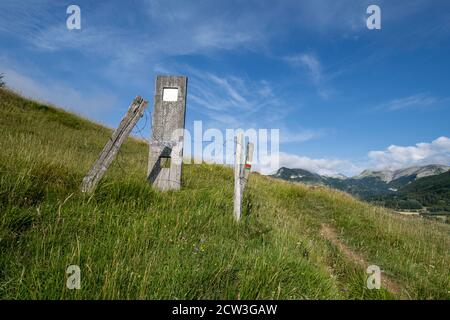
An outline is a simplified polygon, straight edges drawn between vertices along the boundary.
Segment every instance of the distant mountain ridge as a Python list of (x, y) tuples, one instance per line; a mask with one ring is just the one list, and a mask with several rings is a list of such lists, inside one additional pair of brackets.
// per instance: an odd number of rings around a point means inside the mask
[(387, 170), (377, 171), (365, 170), (359, 175), (352, 178), (359, 179), (369, 177), (378, 177), (382, 180), (388, 183), (394, 180), (407, 176), (411, 176), (415, 175), (416, 179), (440, 174), (444, 173), (450, 170), (450, 166), (440, 165), (428, 165), (424, 166), (415, 166), (403, 169), (397, 170)]
[(348, 178), (343, 175), (330, 176), (313, 173), (303, 169), (292, 169), (284, 167), (280, 168), (272, 177), (294, 182), (300, 182), (308, 184), (319, 184), (335, 188), (357, 196), (366, 200), (374, 196), (394, 194), (401, 188), (419, 179), (431, 176), (439, 175), (444, 173), (450, 171), (450, 166), (437, 165), (416, 166), (398, 170), (384, 170), (378, 171), (366, 170), (356, 176)]

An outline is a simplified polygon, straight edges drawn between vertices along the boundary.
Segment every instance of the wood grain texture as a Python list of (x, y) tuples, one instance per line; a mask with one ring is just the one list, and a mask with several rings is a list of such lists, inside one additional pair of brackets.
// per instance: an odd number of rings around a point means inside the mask
[(115, 158), (121, 146), (139, 120), (143, 115), (148, 102), (139, 96), (134, 99), (134, 100), (120, 124), (118, 128), (113, 133), (101, 152), (99, 157), (83, 180), (81, 187), (81, 192), (90, 192), (94, 191), (97, 185), (104, 175), (112, 162)]

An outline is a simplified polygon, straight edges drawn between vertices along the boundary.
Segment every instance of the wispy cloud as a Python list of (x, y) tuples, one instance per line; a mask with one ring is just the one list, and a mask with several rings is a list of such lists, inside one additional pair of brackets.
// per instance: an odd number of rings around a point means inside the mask
[[(154, 0), (144, 1), (146, 11), (154, 28), (158, 31), (157, 39), (167, 51), (184, 54), (189, 53), (203, 53), (211, 49), (222, 49), (229, 50), (237, 48), (250, 48), (265, 40), (270, 32), (268, 28), (269, 19), (260, 20), (248, 10), (252, 7), (251, 3), (242, 3), (238, 7), (228, 6), (221, 2), (209, 2), (166, 0), (162, 1)], [(258, 6), (254, 6), (254, 10), (258, 11)], [(263, 12), (258, 12), (265, 16)]]
[(302, 53), (300, 54), (292, 55), (284, 57), (284, 60), (294, 67), (299, 67), (303, 68), (307, 70), (312, 83), (316, 88), (318, 93), (322, 98), (327, 99), (329, 98), (332, 90), (329, 89), (326, 84), (326, 80), (324, 75), (323, 70), (322, 64), (316, 55), (309, 53)]
[(285, 60), (295, 66), (306, 66), (309, 71), (313, 81), (317, 83), (321, 82), (323, 79), (322, 72), (322, 68), (321, 64), (317, 58), (317, 57), (311, 54), (307, 54), (303, 53), (305, 54), (300, 54), (286, 57)]
[[(76, 50), (85, 54), (92, 54), (110, 57), (120, 62), (141, 61), (148, 59), (158, 60), (163, 57), (191, 54), (208, 55), (219, 50), (247, 50), (258, 47), (269, 35), (268, 25), (271, 20), (259, 19), (248, 10), (241, 10), (225, 6), (226, 3), (177, 1), (166, 0), (164, 1), (148, 0), (136, 4), (136, 10), (125, 10), (128, 4), (118, 2), (113, 5), (102, 3), (94, 5), (80, 2), (82, 18), (82, 30), (68, 31), (65, 25), (66, 16), (64, 4), (47, 2), (33, 2), (26, 6), (15, 1), (10, 1), (0, 4), (0, 32), (15, 34), (39, 50), (57, 51), (64, 50)], [(111, 25), (104, 19), (113, 16), (119, 23)]]
[(310, 129), (296, 128), (294, 129), (280, 128), (280, 143), (297, 143), (306, 142), (311, 140), (315, 140), (321, 138), (327, 134), (329, 130), (321, 129)]
[(286, 126), (284, 119), (296, 108), (290, 108), (289, 104), (282, 99), (278, 87), (266, 79), (254, 80), (241, 76), (216, 74), (185, 65), (175, 65), (171, 68), (158, 66), (157, 71), (164, 74), (175, 74), (180, 73), (187, 74), (189, 78), (189, 93), (188, 102), (192, 110), (205, 116), (209, 121), (204, 126), (222, 129), (228, 128), (259, 129), (280, 129), (280, 144), (286, 144), (301, 143), (321, 138), (329, 132), (329, 130), (318, 128), (305, 128), (300, 124), (293, 126)]
[(419, 93), (406, 97), (394, 99), (385, 103), (379, 105), (376, 109), (382, 109), (390, 111), (394, 111), (406, 109), (417, 108), (424, 108), (434, 106), (443, 101), (438, 97), (433, 96), (428, 93)]
[[(68, 4), (48, 0), (23, 2), (8, 0), (3, 0), (0, 5), (0, 31), (17, 35), (41, 50), (53, 50), (76, 49), (86, 53), (91, 52), (101, 53), (115, 58), (119, 61), (138, 61), (165, 56), (177, 56), (189, 54), (209, 55), (218, 51), (237, 50), (263, 50), (272, 39), (277, 39), (286, 34), (290, 28), (304, 30), (308, 32), (323, 32), (340, 34), (345, 38), (347, 33), (358, 33), (365, 30), (365, 9), (371, 1), (365, 0), (355, 5), (353, 0), (332, 1), (328, 0), (285, 1), (269, 5), (257, 0), (241, 1), (237, 0), (223, 1), (210, 1), (146, 0), (133, 3), (133, 10), (127, 10), (130, 4), (123, 2), (93, 2), (77, 1), (81, 8), (83, 25), (82, 32), (69, 32), (65, 28), (65, 10)], [(425, 0), (417, 0), (407, 6), (392, 4), (390, 10), (383, 14), (383, 19), (404, 19), (427, 5)], [(114, 17), (115, 24), (107, 23)]]
[(98, 89), (93, 89), (89, 92), (82, 92), (76, 89), (70, 84), (59, 81), (46, 80), (41, 78), (37, 79), (27, 74), (12, 69), (3, 63), (5, 62), (0, 60), (0, 68), (5, 74), (8, 87), (27, 96), (40, 101), (53, 104), (76, 112), (88, 117), (95, 118), (97, 121), (104, 122), (100, 120), (107, 114), (112, 113), (110, 112), (119, 106), (119, 99), (114, 93)]
[(175, 74), (180, 73), (187, 74), (189, 78), (189, 98), (190, 106), (197, 112), (207, 116), (209, 119), (213, 120), (216, 126), (221, 127), (236, 128), (240, 127), (245, 128), (267, 128), (276, 125), (277, 120), (284, 116), (288, 107), (284, 108), (286, 103), (277, 98), (277, 88), (269, 81), (265, 79), (252, 79), (248, 78), (244, 75), (234, 75), (213, 73), (186, 65), (173, 65), (172, 67), (156, 68), (159, 73)]

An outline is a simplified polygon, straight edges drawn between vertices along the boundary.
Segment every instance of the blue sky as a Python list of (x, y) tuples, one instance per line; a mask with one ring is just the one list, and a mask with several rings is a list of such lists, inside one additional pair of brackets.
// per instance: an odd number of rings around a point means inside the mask
[[(25, 95), (53, 103), (113, 127), (117, 126), (132, 99), (139, 94), (152, 101), (155, 74), (183, 74), (189, 77), (186, 128), (191, 129), (195, 120), (203, 120), (203, 128), (280, 128), (280, 165), (303, 168), (325, 174), (340, 172), (351, 176), (365, 169), (397, 168), (433, 163), (450, 164), (450, 2), (418, 0), (400, 1), (331, 0), (289, 1), (180, 0), (116, 1), (19, 1), (1, 0), (0, 5), (0, 72), (5, 74), (7, 85)], [(81, 30), (67, 30), (66, 25), (66, 9), (71, 3), (81, 7)], [(381, 30), (370, 30), (366, 27), (367, 7), (373, 3), (381, 7)], [(149, 136), (148, 123), (143, 132)]]

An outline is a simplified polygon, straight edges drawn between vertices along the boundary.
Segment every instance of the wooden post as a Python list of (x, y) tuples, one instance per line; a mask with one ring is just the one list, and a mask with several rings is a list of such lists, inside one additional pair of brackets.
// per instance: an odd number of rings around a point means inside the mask
[(251, 171), (251, 167), (253, 160), (254, 144), (250, 142), (248, 142), (246, 152), (246, 157), (245, 164), (243, 168), (242, 179), (242, 192), (244, 191), (249, 175)]
[(234, 215), (236, 220), (239, 221), (241, 217), (242, 191), (241, 192), (242, 187), (241, 181), (242, 171), (242, 165), (243, 145), (244, 141), (243, 134), (241, 132), (237, 134), (236, 141), (235, 163), (234, 172)]
[(152, 133), (149, 146), (148, 179), (153, 186), (158, 189), (163, 191), (180, 189), (181, 183), (184, 135), (186, 106), (187, 84), (187, 78), (183, 76), (157, 76), (156, 83), (153, 114), (152, 119)]
[(241, 214), (242, 202), (244, 190), (246, 186), (251, 169), (251, 165), (253, 160), (254, 144), (249, 142), (246, 149), (245, 163), (243, 166), (242, 160), (243, 152), (244, 138), (242, 133), (238, 133), (236, 140), (236, 146), (235, 169), (234, 202), (234, 212), (235, 218), (238, 222), (241, 218)]
[(142, 117), (148, 102), (144, 100), (139, 96), (134, 99), (134, 100), (120, 124), (118, 128), (115, 130), (103, 149), (99, 157), (83, 180), (81, 187), (81, 192), (92, 192), (106, 172), (109, 166), (116, 156), (122, 144), (140, 118)]

